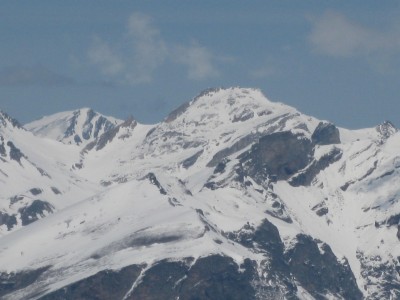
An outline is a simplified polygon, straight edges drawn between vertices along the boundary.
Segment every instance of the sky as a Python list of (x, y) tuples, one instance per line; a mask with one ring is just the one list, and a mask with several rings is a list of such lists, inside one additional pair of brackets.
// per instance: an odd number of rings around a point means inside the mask
[(400, 1), (323, 1), (273, 0), (267, 1), (211, 0), (149, 0), (145, 1), (65, 0), (18, 1), (4, 0), (0, 2), (0, 108), (21, 122), (26, 123), (57, 112), (89, 107), (104, 114), (124, 119), (130, 116), (143, 123), (156, 123), (181, 104), (188, 101), (207, 88), (236, 86), (260, 88), (271, 101), (278, 101), (295, 107), (303, 113), (352, 129), (372, 127), (388, 119), (400, 128)]

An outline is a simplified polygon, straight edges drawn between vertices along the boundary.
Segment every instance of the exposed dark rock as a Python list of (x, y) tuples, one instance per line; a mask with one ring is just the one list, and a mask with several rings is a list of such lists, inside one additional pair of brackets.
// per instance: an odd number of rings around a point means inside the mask
[(21, 151), (21, 150), (16, 147), (15, 146), (11, 141), (8, 141), (7, 143), (7, 147), (8, 145), (10, 149), (10, 159), (14, 160), (21, 164), (21, 158), (26, 158), (26, 157)]
[[(260, 226), (258, 226), (254, 233), (253, 241), (262, 249), (271, 253), (279, 254), (283, 253), (284, 246), (282, 241), (280, 237), (278, 229), (270, 222), (266, 219), (264, 219)], [(278, 256), (280, 255), (275, 255)]]
[(40, 194), (44, 191), (42, 189), (38, 188), (32, 188), (31, 190), (30, 188), (30, 193), (35, 196)]
[(154, 127), (148, 131), (146, 135), (146, 138), (148, 138), (156, 131), (157, 127)]
[[(193, 264), (193, 258), (185, 258), (180, 261), (173, 261), (163, 260), (158, 262), (145, 271), (142, 277), (138, 279), (144, 266), (133, 265), (119, 270), (106, 270), (38, 298), (44, 300), (62, 300), (127, 299), (131, 300), (136, 299), (146, 300), (171, 299), (214, 300), (256, 299), (256, 291), (254, 287), (254, 279), (258, 276), (256, 271), (255, 263), (247, 259), (240, 267), (235, 263), (232, 258), (219, 255), (213, 255), (200, 258)], [(130, 290), (135, 283), (135, 287), (131, 292)]]
[(348, 181), (350, 182), (346, 182), (345, 184), (340, 187), (340, 188), (342, 191), (346, 191), (349, 187), (351, 185), (355, 183), (355, 181)]
[(93, 136), (95, 138), (97, 138), (101, 129), (104, 128), (104, 132), (106, 132), (110, 130), (115, 127), (115, 125), (104, 117), (102, 116), (100, 116), (96, 122), (95, 125)]
[(61, 192), (58, 188), (54, 187), (51, 187), (51, 188), (53, 192), (53, 193), (59, 195), (57, 194), (61, 194)]
[(4, 157), (8, 156), (7, 155), (4, 142), (4, 138), (0, 135), (0, 156)]
[(7, 114), (4, 112), (0, 110), (0, 127), (2, 126), (7, 127), (9, 123), (11, 126), (16, 128), (23, 129), (22, 125), (15, 119), (11, 117)]
[(137, 123), (133, 118), (132, 116), (125, 121), (121, 124), (117, 126), (112, 128), (104, 133), (94, 141), (88, 144), (83, 150), (83, 152), (92, 150), (94, 147), (97, 151), (103, 149), (105, 146), (113, 140), (121, 128), (129, 128), (133, 129), (136, 127)]
[(129, 243), (127, 243), (128, 248), (129, 247), (136, 247), (149, 246), (155, 244), (161, 244), (179, 241), (180, 240), (182, 240), (183, 236), (176, 234), (164, 234), (166, 235), (150, 236), (146, 236), (146, 235), (134, 237), (133, 239), (129, 240)]
[(80, 143), (81, 145), (82, 141), (79, 135), (75, 134), (74, 138), (74, 142), (79, 145)]
[(235, 114), (232, 120), (232, 122), (243, 122), (248, 120), (254, 117), (254, 112), (252, 110), (246, 109), (240, 114), (236, 115)]
[(10, 197), (10, 205), (14, 205), (13, 204), (24, 199), (24, 196), (19, 195), (15, 195), (15, 196)]
[(309, 186), (313, 180), (321, 171), (325, 169), (331, 164), (341, 159), (342, 155), (342, 150), (335, 147), (328, 153), (324, 155), (318, 160), (314, 160), (311, 164), (307, 166), (305, 170), (290, 179), (289, 183), (293, 186)]
[(80, 115), (80, 111), (75, 111), (73, 114), (73, 116), (70, 121), (70, 123), (64, 134), (64, 138), (66, 138), (74, 135), (75, 133), (75, 127), (77, 123), (77, 119), (79, 116)]
[(356, 180), (352, 180), (347, 182), (342, 186), (340, 188), (344, 191), (346, 191), (350, 185), (351, 185), (357, 182), (357, 181), (359, 182), (363, 180), (372, 174), (377, 168), (378, 161), (374, 161), (374, 165), (368, 170), (367, 171), (364, 175)]
[(289, 131), (274, 133), (261, 137), (259, 142), (253, 145), (250, 151), (240, 156), (240, 159), (249, 175), (258, 183), (263, 185), (269, 176), (276, 177), (277, 180), (285, 180), (297, 172), (304, 168), (310, 163), (313, 152), (312, 143), (302, 135), (297, 135)]
[(172, 262), (165, 260), (158, 262), (145, 272), (144, 276), (141, 278), (140, 283), (134, 290), (128, 299), (179, 299), (179, 295), (183, 280), (185, 281), (189, 267), (184, 261)]
[(26, 287), (38, 280), (38, 278), (50, 267), (45, 267), (35, 270), (28, 270), (16, 273), (12, 272), (13, 273), (0, 273), (0, 298), (10, 293), (15, 291)]
[(83, 167), (84, 166), (82, 161), (78, 163), (75, 163), (73, 167), (78, 169), (82, 169)]
[(385, 140), (398, 131), (398, 130), (391, 121), (384, 121), (383, 123), (377, 126), (376, 125), (376, 129), (381, 136), (383, 140)]
[(201, 150), (199, 151), (193, 155), (186, 159), (181, 163), (184, 168), (187, 169), (196, 163), (197, 159), (203, 154), (204, 150)]
[(213, 181), (211, 181), (206, 183), (205, 182), (204, 187), (209, 189), (211, 190), (215, 190), (218, 189), (218, 185)]
[(52, 205), (47, 202), (40, 200), (34, 200), (31, 204), (25, 207), (20, 209), (19, 212), (21, 216), (22, 224), (24, 226), (36, 221), (41, 217), (45, 217), (45, 213), (52, 213), (54, 209)]
[(56, 291), (45, 295), (38, 299), (43, 300), (89, 300), (112, 299), (123, 299), (139, 276), (144, 266), (136, 265), (130, 265), (132, 266), (125, 267), (120, 270), (104, 270), (94, 275), (74, 283)]
[(185, 112), (190, 105), (190, 102), (188, 102), (183, 104), (176, 109), (171, 112), (166, 118), (164, 121), (164, 122), (169, 123), (175, 120), (181, 115)]
[(365, 288), (367, 290), (372, 290), (368, 299), (400, 299), (400, 281), (399, 277), (400, 271), (400, 258), (394, 258), (384, 262), (380, 256), (366, 256), (362, 253), (358, 251), (357, 257), (361, 263), (361, 275), (364, 279), (366, 283)]
[(212, 255), (207, 257), (199, 258), (189, 271), (186, 278), (182, 283), (179, 299), (222, 299), (232, 300), (237, 299), (255, 299), (255, 291), (251, 283), (255, 275), (255, 271), (252, 264), (249, 261), (240, 267), (244, 270), (239, 272), (239, 266), (234, 262), (232, 258), (219, 255)]
[[(254, 249), (253, 251), (264, 253), (267, 258), (268, 256), (268, 264), (264, 266), (265, 270), (264, 279), (258, 278), (258, 287), (263, 291), (264, 295), (270, 295), (275, 293), (283, 295), (279, 299), (296, 299), (295, 295), (297, 290), (296, 286), (291, 279), (292, 275), (291, 275), (289, 266), (285, 260), (284, 253), (284, 246), (277, 228), (266, 219), (256, 228), (248, 224), (244, 226), (241, 230), (235, 232), (227, 233), (226, 237), (241, 244), (247, 248)], [(279, 291), (274, 291), (270, 285), (273, 281), (275, 286), (280, 286)], [(262, 296), (260, 299), (264, 299)]]
[(8, 230), (11, 230), (16, 224), (17, 226), (17, 220), (15, 215), (10, 215), (6, 213), (0, 211), (0, 226), (5, 225), (6, 225)]
[(156, 177), (154, 173), (150, 173), (144, 178), (147, 178), (150, 182), (152, 184), (156, 186), (159, 190), (159, 191), (162, 195), (166, 195), (167, 193), (165, 189), (162, 186)]
[(226, 161), (221, 161), (223, 162), (218, 163), (216, 167), (215, 168), (213, 173), (215, 174), (222, 173), (225, 171), (226, 165)]
[[(296, 114), (292, 115), (293, 114), (285, 114), (274, 118), (265, 123), (261, 124), (257, 127), (257, 132), (249, 134), (233, 144), (232, 146), (221, 150), (214, 155), (212, 159), (208, 162), (207, 167), (214, 167), (221, 161), (225, 158), (229, 156), (242, 150), (251, 144), (257, 141), (264, 136), (269, 135), (281, 130), (285, 127), (286, 122), (296, 116)], [(260, 133), (264, 127), (268, 127), (267, 132)]]
[[(273, 207), (272, 211), (271, 209), (266, 210), (265, 213), (276, 218), (281, 220), (290, 224), (294, 222), (293, 221), (287, 213), (284, 206), (280, 202), (279, 206)], [(277, 204), (277, 202), (274, 203)]]
[(312, 135), (312, 142), (315, 144), (322, 145), (339, 144), (341, 143), (340, 138), (340, 134), (338, 129), (334, 124), (330, 123), (328, 123), (320, 122), (315, 130)]
[(326, 215), (329, 211), (329, 209), (327, 208), (325, 203), (323, 202), (321, 203), (320, 203), (314, 206), (312, 209), (318, 216), (322, 216)]
[(214, 167), (220, 162), (227, 157), (245, 148), (252, 143), (258, 140), (259, 136), (259, 134), (250, 134), (246, 136), (245, 136), (235, 143), (230, 147), (221, 150), (215, 154), (211, 160), (207, 163), (207, 167)]
[(361, 291), (359, 290), (354, 276), (347, 261), (340, 263), (328, 245), (323, 242), (319, 247), (317, 241), (306, 235), (300, 234), (297, 237), (297, 242), (294, 247), (288, 250), (286, 254), (287, 260), (293, 275), (296, 279), (311, 295), (317, 299), (326, 299), (324, 295), (330, 293), (338, 297), (346, 299), (363, 299)]
[(37, 166), (31, 162), (35, 167), (40, 174), (41, 176), (45, 176), (46, 177), (51, 178), (51, 177), (46, 171), (41, 168)]
[(96, 113), (91, 109), (90, 108), (87, 112), (87, 114), (85, 122), (83, 126), (82, 138), (86, 140), (89, 140), (91, 136), (93, 128), (93, 124), (91, 122), (94, 117), (95, 117)]
[(386, 224), (388, 227), (392, 226), (396, 226), (400, 224), (400, 214), (396, 214), (391, 216), (386, 220)]
[(393, 175), (395, 172), (395, 170), (391, 170), (391, 171), (386, 172), (378, 177), (377, 176), (376, 180), (381, 179), (385, 177)]

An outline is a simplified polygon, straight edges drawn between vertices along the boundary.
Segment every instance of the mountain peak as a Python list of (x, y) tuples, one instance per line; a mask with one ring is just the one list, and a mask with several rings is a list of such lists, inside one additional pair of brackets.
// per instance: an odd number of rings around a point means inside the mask
[(398, 130), (393, 123), (387, 120), (375, 127), (379, 134), (385, 139), (389, 138), (391, 135), (395, 134)]
[(0, 126), (2, 126), (6, 127), (11, 126), (17, 128), (22, 128), (21, 124), (15, 119), (10, 116), (4, 112), (0, 110)]
[(60, 141), (67, 144), (85, 145), (94, 140), (103, 133), (113, 128), (123, 121), (111, 117), (105, 116), (97, 112), (90, 108), (85, 107), (77, 110), (58, 113), (48, 116), (42, 118), (25, 125), (25, 127), (36, 135), (46, 137)]
[(287, 110), (296, 111), (294, 109), (279, 103), (269, 101), (263, 93), (258, 89), (250, 88), (232, 87), (230, 88), (212, 88), (204, 90), (190, 101), (182, 105), (172, 112), (168, 116), (164, 121), (170, 123), (182, 117), (184, 119), (200, 119), (204, 120), (217, 119), (221, 122), (226, 124), (231, 123), (242, 122), (255, 118), (253, 117), (269, 114), (273, 111), (282, 110)]

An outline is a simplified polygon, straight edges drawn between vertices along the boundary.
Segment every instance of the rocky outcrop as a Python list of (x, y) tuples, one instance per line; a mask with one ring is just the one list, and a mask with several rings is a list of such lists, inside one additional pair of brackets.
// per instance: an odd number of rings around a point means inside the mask
[(6, 127), (7, 127), (10, 125), (13, 127), (17, 128), (22, 129), (22, 125), (15, 119), (10, 116), (4, 112), (0, 110), (0, 129), (1, 127), (1, 126)]
[(193, 155), (189, 157), (183, 161), (181, 163), (182, 167), (184, 167), (186, 169), (190, 168), (191, 166), (195, 164), (199, 157), (203, 154), (204, 150), (200, 150)]
[(344, 262), (339, 262), (338, 258), (334, 255), (331, 249), (328, 245), (303, 234), (299, 234), (296, 238), (297, 242), (292, 248), (287, 251), (285, 255), (292, 274), (301, 285), (304, 288), (316, 299), (326, 299), (325, 295), (330, 294), (337, 298), (350, 299), (363, 299), (363, 296), (357, 285), (355, 278), (346, 259), (341, 260)]
[(277, 180), (285, 180), (307, 166), (311, 162), (313, 151), (313, 147), (311, 141), (301, 135), (297, 135), (289, 131), (284, 132), (279, 132), (264, 136), (258, 140), (260, 141), (253, 145), (250, 151), (240, 156), (240, 159), (247, 171), (248, 175), (252, 177), (261, 184), (267, 180), (267, 178), (273, 178)]
[(25, 226), (36, 221), (40, 218), (42, 218), (46, 216), (46, 214), (49, 214), (53, 212), (54, 208), (50, 203), (40, 200), (34, 200), (31, 204), (19, 210), (22, 222), (22, 225)]
[(317, 160), (313, 160), (306, 168), (291, 178), (289, 182), (292, 186), (309, 186), (314, 179), (321, 171), (325, 169), (331, 164), (341, 159), (342, 155), (342, 150), (337, 148), (330, 149), (332, 150)]
[[(228, 238), (235, 241), (244, 246), (259, 252), (265, 253), (268, 258), (268, 264), (263, 267), (267, 270), (264, 277), (265, 281), (274, 282), (278, 285), (285, 288), (279, 291), (284, 294), (283, 299), (297, 298), (296, 295), (297, 290), (295, 282), (297, 282), (313, 296), (317, 299), (326, 299), (325, 295), (331, 294), (338, 298), (351, 299), (362, 299), (362, 294), (358, 287), (354, 276), (346, 259), (342, 259), (342, 262), (335, 256), (329, 246), (306, 235), (300, 234), (296, 238), (292, 243), (292, 247), (285, 251), (284, 246), (277, 228), (265, 218), (259, 227), (255, 228), (249, 225), (244, 226), (241, 230), (225, 234)], [(264, 284), (264, 289), (269, 286)]]
[(18, 149), (10, 140), (9, 142), (8, 140), (7, 145), (10, 149), (9, 155), (11, 160), (14, 160), (21, 164), (21, 158), (26, 158), (26, 156), (22, 153), (20, 149)]
[(144, 266), (136, 265), (130, 265), (132, 266), (125, 267), (119, 270), (104, 270), (94, 275), (74, 283), (56, 291), (47, 294), (39, 298), (41, 300), (64, 300), (69, 299), (74, 300), (109, 299), (124, 299), (124, 296), (128, 294), (133, 284), (139, 276)]
[(11, 230), (16, 224), (17, 226), (17, 220), (15, 215), (10, 215), (4, 212), (1, 212), (0, 210), (0, 226), (5, 225), (7, 226), (7, 230)]
[(0, 298), (3, 299), (3, 297), (17, 290), (22, 289), (37, 281), (40, 276), (49, 268), (47, 267), (34, 270), (28, 270), (19, 272), (5, 273), (0, 273)]
[(4, 157), (8, 156), (7, 155), (5, 147), (4, 139), (0, 134), (0, 156)]
[(383, 141), (387, 139), (398, 131), (398, 130), (391, 121), (384, 121), (383, 123), (375, 127), (377, 131), (380, 135)]
[(112, 128), (105, 132), (100, 136), (96, 138), (96, 140), (88, 144), (83, 150), (83, 152), (88, 151), (94, 149), (97, 151), (102, 149), (116, 137), (121, 128), (128, 128), (133, 129), (136, 127), (137, 123), (133, 118), (132, 116), (125, 121), (121, 124), (117, 126)]
[(358, 252), (357, 257), (361, 264), (361, 275), (365, 281), (364, 289), (369, 292), (370, 297), (367, 299), (400, 299), (400, 280), (399, 276), (400, 268), (400, 257), (394, 257), (389, 260), (384, 260), (378, 255), (367, 256), (362, 252)]
[(313, 143), (319, 145), (341, 144), (340, 138), (340, 134), (338, 128), (333, 124), (332, 123), (320, 122), (317, 127), (313, 133), (311, 138)]
[(142, 272), (144, 266), (133, 265), (119, 270), (106, 270), (41, 297), (40, 300), (83, 299), (140, 299), (144, 300), (169, 299), (230, 299), (256, 299), (256, 292), (252, 284), (256, 271), (253, 264), (248, 260), (241, 266), (237, 265), (231, 258), (219, 255), (213, 255), (200, 258), (193, 264), (194, 258), (185, 258), (180, 261), (170, 261), (166, 260), (160, 261)]

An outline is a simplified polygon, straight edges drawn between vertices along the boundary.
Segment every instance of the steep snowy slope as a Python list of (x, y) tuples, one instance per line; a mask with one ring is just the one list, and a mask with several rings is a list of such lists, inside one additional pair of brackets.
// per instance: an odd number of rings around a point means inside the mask
[[(53, 142), (52, 153), (59, 145), (68, 158), (53, 155), (43, 161), (33, 150), (28, 155), (50, 169), (56, 159), (65, 162), (65, 176), (81, 180), (54, 213), (0, 239), (0, 297), (7, 299), (191, 299), (315, 299), (400, 299), (399, 257), (400, 223), (400, 132), (388, 121), (374, 128), (358, 130), (347, 130), (305, 115), (286, 105), (269, 101), (256, 89), (230, 88), (207, 90), (169, 115), (162, 123), (144, 126), (129, 118), (81, 147)], [(61, 176), (56, 181), (66, 188), (65, 178)], [(39, 139), (30, 135), (30, 143), (39, 143)], [(40, 139), (46, 149), (50, 140)], [(78, 189), (85, 185), (92, 187), (82, 192)], [(25, 173), (16, 173), (15, 179)], [(15, 135), (12, 131), (6, 139)]]
[(22, 226), (27, 225), (51, 213), (56, 210), (72, 204), (81, 198), (85, 198), (100, 189), (85, 179), (77, 177), (72, 171), (73, 163), (80, 158), (80, 149), (76, 146), (67, 146), (53, 140), (40, 138), (27, 131), (16, 121), (4, 113), (0, 112), (0, 231), (0, 235), (5, 234)]
[(24, 127), (38, 136), (45, 137), (60, 141), (66, 144), (86, 144), (92, 141), (105, 132), (113, 128), (123, 121), (114, 118), (102, 115), (89, 108), (83, 108), (78, 110), (58, 113), (53, 115), (44, 117), (40, 119), (27, 124)]

